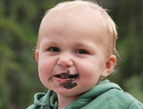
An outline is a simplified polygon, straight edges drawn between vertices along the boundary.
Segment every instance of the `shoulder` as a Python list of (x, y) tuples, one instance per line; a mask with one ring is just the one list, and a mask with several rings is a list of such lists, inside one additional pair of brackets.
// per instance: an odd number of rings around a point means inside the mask
[(111, 89), (105, 92), (104, 93), (97, 97), (97, 99), (101, 99), (105, 101), (105, 104), (111, 107), (113, 107), (117, 109), (143, 109), (143, 104), (135, 98), (130, 94), (126, 92), (122, 91), (124, 90), (113, 89), (115, 88)]
[[(117, 84), (107, 81), (104, 81), (99, 84), (100, 85), (95, 86), (92, 90), (88, 92), (86, 93), (88, 93), (88, 97), (90, 97), (94, 96), (94, 98), (84, 106), (84, 109), (90, 108), (91, 109), (95, 109), (93, 108), (100, 109), (143, 109), (143, 104), (140, 102), (130, 94), (122, 90)], [(89, 96), (89, 92), (91, 93), (92, 92), (91, 96)]]

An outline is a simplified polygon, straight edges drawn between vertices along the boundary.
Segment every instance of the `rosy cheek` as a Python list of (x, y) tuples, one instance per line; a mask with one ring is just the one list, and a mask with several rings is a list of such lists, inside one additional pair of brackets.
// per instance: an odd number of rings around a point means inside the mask
[(47, 66), (44, 61), (39, 61), (38, 68), (39, 76), (45, 75), (47, 72), (47, 67), (45, 66)]
[(82, 63), (83, 64), (79, 65), (81, 67), (77, 69), (79, 69), (79, 74), (80, 72), (82, 76), (82, 73), (85, 77), (89, 77), (93, 75), (91, 74), (96, 71), (96, 66), (95, 66), (92, 64), (87, 62), (86, 64)]
[(49, 77), (49, 72), (47, 71), (49, 71), (45, 64), (39, 64), (39, 76), (40, 80), (44, 86), (45, 85), (47, 88), (48, 86), (48, 79), (50, 76)]

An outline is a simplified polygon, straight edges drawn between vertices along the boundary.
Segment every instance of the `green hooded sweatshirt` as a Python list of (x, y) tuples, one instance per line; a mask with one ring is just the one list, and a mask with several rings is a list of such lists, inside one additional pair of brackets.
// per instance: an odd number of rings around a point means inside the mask
[[(117, 84), (109, 82), (108, 80), (103, 80), (105, 81), (100, 82), (100, 84), (94, 87), (90, 90), (86, 92), (77, 99), (70, 104), (64, 109), (143, 109), (143, 104), (136, 99), (134, 97), (127, 93), (122, 90)], [(45, 94), (46, 93), (39, 93), (35, 94), (34, 99), (34, 104), (27, 108), (28, 109), (58, 109), (58, 101), (57, 96), (55, 92), (51, 90), (47, 90), (49, 91)]]

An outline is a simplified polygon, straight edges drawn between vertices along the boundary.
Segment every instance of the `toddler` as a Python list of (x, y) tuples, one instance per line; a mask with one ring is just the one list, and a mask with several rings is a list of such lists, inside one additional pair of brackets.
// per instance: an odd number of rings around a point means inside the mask
[(38, 70), (40, 79), (43, 85), (49, 89), (47, 93), (39, 93), (35, 94), (34, 99), (34, 104), (27, 108), (29, 109), (143, 109), (143, 105), (129, 94), (125, 92), (116, 84), (112, 83), (108, 80), (102, 80), (106, 77), (110, 75), (113, 71), (116, 64), (116, 45), (117, 33), (115, 24), (105, 10), (96, 4), (86, 1), (70, 1), (59, 4), (53, 8), (47, 11), (41, 23), (39, 30), (37, 48), (35, 53), (36, 59), (38, 63)]

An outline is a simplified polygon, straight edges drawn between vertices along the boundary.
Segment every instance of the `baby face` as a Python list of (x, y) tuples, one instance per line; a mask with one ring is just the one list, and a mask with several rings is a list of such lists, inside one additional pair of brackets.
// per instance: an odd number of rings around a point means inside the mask
[(39, 47), (36, 51), (36, 58), (38, 62), (38, 64), (39, 76), (42, 83), (48, 88), (55, 91), (57, 94), (67, 96), (75, 96), (75, 97), (88, 90), (95, 86), (99, 81), (101, 78), (107, 76), (109, 72), (107, 70), (109, 66), (107, 68), (107, 62), (109, 58), (107, 59), (105, 50), (106, 52), (107, 43), (104, 39), (108, 37), (100, 20), (97, 16), (97, 19), (93, 21), (95, 22), (88, 21), (91, 19), (89, 19), (83, 15), (75, 16), (70, 14), (54, 13), (48, 13), (44, 18), (41, 24), (39, 35), (40, 39), (39, 37), (40, 42)]

